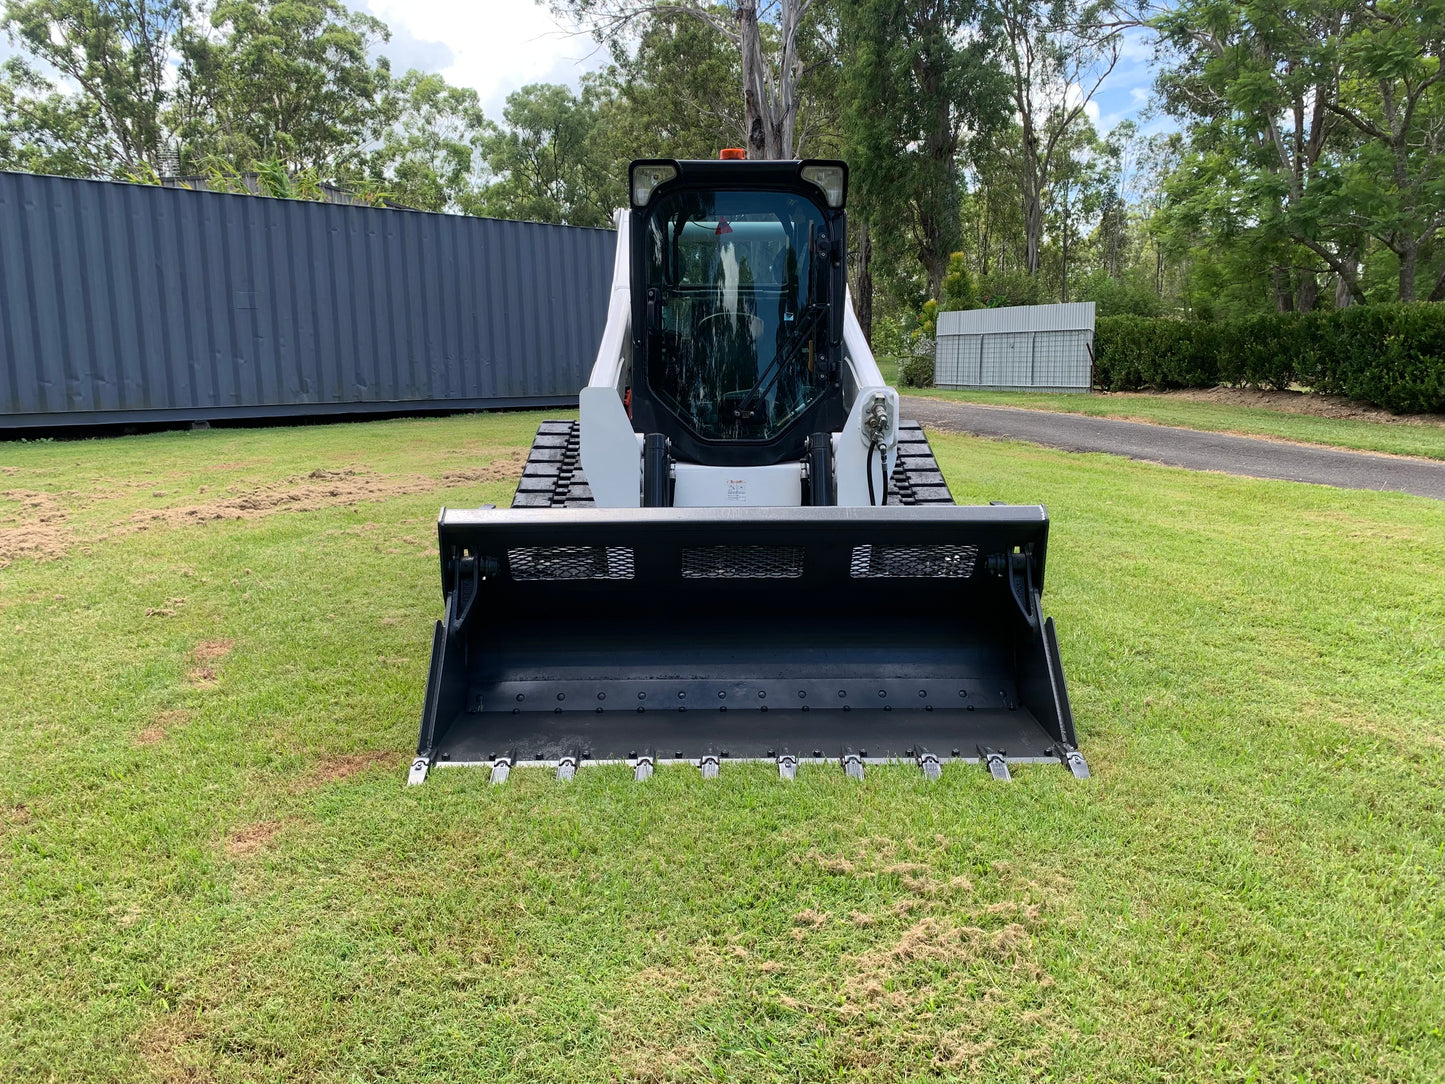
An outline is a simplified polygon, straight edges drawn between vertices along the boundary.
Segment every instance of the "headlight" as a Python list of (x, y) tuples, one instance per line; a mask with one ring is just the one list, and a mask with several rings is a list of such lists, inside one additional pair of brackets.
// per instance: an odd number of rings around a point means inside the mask
[(846, 188), (846, 168), (841, 164), (806, 164), (801, 168), (800, 176), (805, 180), (815, 184), (823, 191), (827, 204), (833, 208), (843, 207)]
[(631, 197), (633, 206), (639, 208), (646, 205), (656, 187), (677, 177), (678, 171), (677, 165), (661, 163), (638, 163), (633, 165), (631, 173)]

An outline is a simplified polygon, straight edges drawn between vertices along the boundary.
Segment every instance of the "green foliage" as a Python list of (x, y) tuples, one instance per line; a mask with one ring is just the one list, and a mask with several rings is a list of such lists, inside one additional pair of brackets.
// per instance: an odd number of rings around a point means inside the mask
[(962, 251), (951, 254), (942, 285), (943, 289), (941, 307), (943, 311), (961, 311), (980, 307), (976, 293), (974, 277), (967, 265), (965, 255)]
[(977, 282), (977, 291), (981, 306), (991, 308), (1038, 304), (1041, 300), (1041, 285), (1038, 278), (1019, 270), (979, 275)]
[(1119, 277), (1112, 277), (1104, 268), (1097, 268), (1078, 282), (1073, 300), (1095, 302), (1097, 317), (1130, 315), (1137, 316), (1158, 316), (1163, 312), (1164, 302), (1152, 284), (1145, 279), (1139, 269), (1133, 269)]
[(905, 355), (898, 360), (899, 381), (902, 386), (910, 388), (928, 388), (933, 386), (935, 361), (931, 354), (914, 353)]
[(352, 11), (337, 0), (219, 0), (209, 18), (220, 37), (214, 41), (194, 35), (185, 42), (185, 56), (196, 70), (218, 73), (209, 92), (210, 108), (196, 124), (181, 131), (188, 143), (182, 166), (198, 147), (238, 164), (277, 159), (290, 171), (310, 169), (332, 173), (359, 165), (362, 149), (385, 130), (385, 99), (391, 83), (388, 62), (370, 57), (372, 46), (390, 36), (385, 25), (375, 18)]
[(930, 299), (923, 304), (918, 314), (916, 325), (910, 335), (910, 341), (916, 343), (923, 337), (927, 337), (930, 341), (936, 337), (936, 327), (939, 310), (939, 304), (936, 300)]
[(977, 27), (981, 6), (974, 0), (949, 0), (921, 5), (899, 4), (890, 0), (860, 0), (839, 6), (840, 35), (847, 60), (841, 82), (846, 153), (851, 163), (855, 206), (863, 210), (878, 235), (879, 250), (903, 249), (923, 267), (929, 297), (940, 297), (950, 255), (960, 248), (961, 151), (1003, 122), (1005, 98), (1001, 71), (990, 62), (991, 43), (970, 31)]
[(1314, 378), (1326, 388), (1400, 412), (1445, 412), (1445, 304), (1376, 305), (1352, 307), (1331, 315), (1315, 338), (1316, 366)]
[(372, 183), (387, 190), (388, 198), (401, 205), (427, 211), (476, 211), (479, 205), (479, 190), (482, 186), (482, 154), (485, 120), (475, 90), (449, 85), (441, 76), (413, 70), (394, 82), (388, 92), (387, 113), (392, 119), (382, 138), (381, 145), (368, 156), (365, 169)]
[(1095, 335), (1096, 383), (1106, 390), (1168, 389), (1232, 384), (1281, 389), (1297, 384), (1322, 392), (1343, 394), (1397, 412), (1445, 412), (1445, 306), (1419, 303), (1368, 306), (1304, 314), (1263, 314), (1234, 320), (1211, 322), (1119, 316), (1099, 318)]
[(113, 176), (125, 169), (158, 164), (178, 96), (171, 86), (171, 65), (179, 37), (194, 11), (188, 0), (136, 0), (124, 5), (95, 0), (11, 0), (0, 9), (0, 24), (22, 52), (0, 68), (0, 168), (25, 168), (66, 174)]
[(625, 171), (609, 141), (603, 117), (613, 102), (611, 89), (592, 77), (584, 77), (580, 95), (557, 84), (531, 84), (509, 95), (504, 113), (506, 128), (491, 126), (483, 146), (487, 164), (495, 178), (482, 194), (480, 212), (501, 217), (599, 227), (609, 226), (614, 209), (626, 204)]

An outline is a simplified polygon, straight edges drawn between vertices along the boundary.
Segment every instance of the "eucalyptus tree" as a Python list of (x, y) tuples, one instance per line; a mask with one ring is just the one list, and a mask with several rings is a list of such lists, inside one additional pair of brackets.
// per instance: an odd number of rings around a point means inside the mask
[(929, 298), (939, 299), (950, 258), (962, 244), (961, 205), (965, 152), (997, 130), (1005, 119), (1006, 89), (992, 60), (991, 36), (984, 31), (979, 0), (923, 0), (906, 4), (891, 0), (856, 0), (839, 8), (843, 126), (864, 228), (878, 234), (885, 245), (898, 234), (923, 269)]
[(1019, 180), (1025, 241), (1025, 269), (1030, 276), (1038, 275), (1049, 191), (1075, 128), (1086, 115), (1087, 106), (1119, 61), (1122, 42), (1122, 28), (1108, 3), (1073, 0), (990, 0), (990, 25), (996, 25), (1010, 100), (1020, 129), (1017, 155), (1012, 164)]
[(795, 158), (800, 154), (798, 120), (814, 67), (809, 58), (814, 36), (821, 32), (820, 7), (815, 0), (728, 0), (722, 3), (707, 3), (700, 0), (553, 0), (553, 9), (610, 46), (619, 59), (625, 58), (650, 26), (660, 21), (692, 20), (737, 50), (743, 138), (750, 157), (772, 159)]

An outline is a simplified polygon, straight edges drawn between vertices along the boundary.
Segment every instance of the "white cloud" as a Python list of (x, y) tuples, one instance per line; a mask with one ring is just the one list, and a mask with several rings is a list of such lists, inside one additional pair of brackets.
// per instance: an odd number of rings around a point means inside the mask
[(412, 65), (440, 71), (450, 82), (477, 90), (487, 116), (499, 120), (507, 94), (531, 82), (556, 82), (575, 86), (583, 72), (604, 67), (609, 57), (588, 35), (576, 33), (556, 19), (545, 7), (523, 0), (364, 0), (366, 7), (394, 30), (393, 47), (388, 51), (398, 72)]

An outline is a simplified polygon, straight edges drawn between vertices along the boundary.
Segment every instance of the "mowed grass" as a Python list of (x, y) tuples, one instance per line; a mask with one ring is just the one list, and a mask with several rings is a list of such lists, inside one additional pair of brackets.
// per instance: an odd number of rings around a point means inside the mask
[(1432, 423), (1384, 423), (1359, 419), (1323, 417), (1268, 408), (1196, 401), (1164, 395), (1132, 394), (1063, 394), (929, 389), (899, 389), (906, 394), (1001, 406), (1082, 414), (1208, 431), (1249, 435), (1356, 450), (1445, 460), (1445, 426)]
[(588, 769), (569, 787), (528, 769), (496, 788), (479, 771), (437, 771), (423, 788), (404, 788), (440, 591), (432, 526), (438, 505), (502, 504), (539, 414), (265, 430), (220, 430), (0, 449), (0, 664), (0, 1079), (80, 1081), (813, 1081), (1440, 1081), (1445, 1060), (1445, 502), (1242, 479), (940, 434), (934, 444), (959, 501), (1044, 501), (1054, 519), (1045, 603), (1058, 622), (1083, 747), (1096, 774), (1082, 783), (1055, 766), (1021, 767), (1007, 786), (973, 766), (953, 766), (932, 786), (911, 766), (873, 769), (862, 785), (817, 767), (785, 786), (769, 768), (734, 765), (713, 782), (676, 767), (639, 786), (621, 769)]

